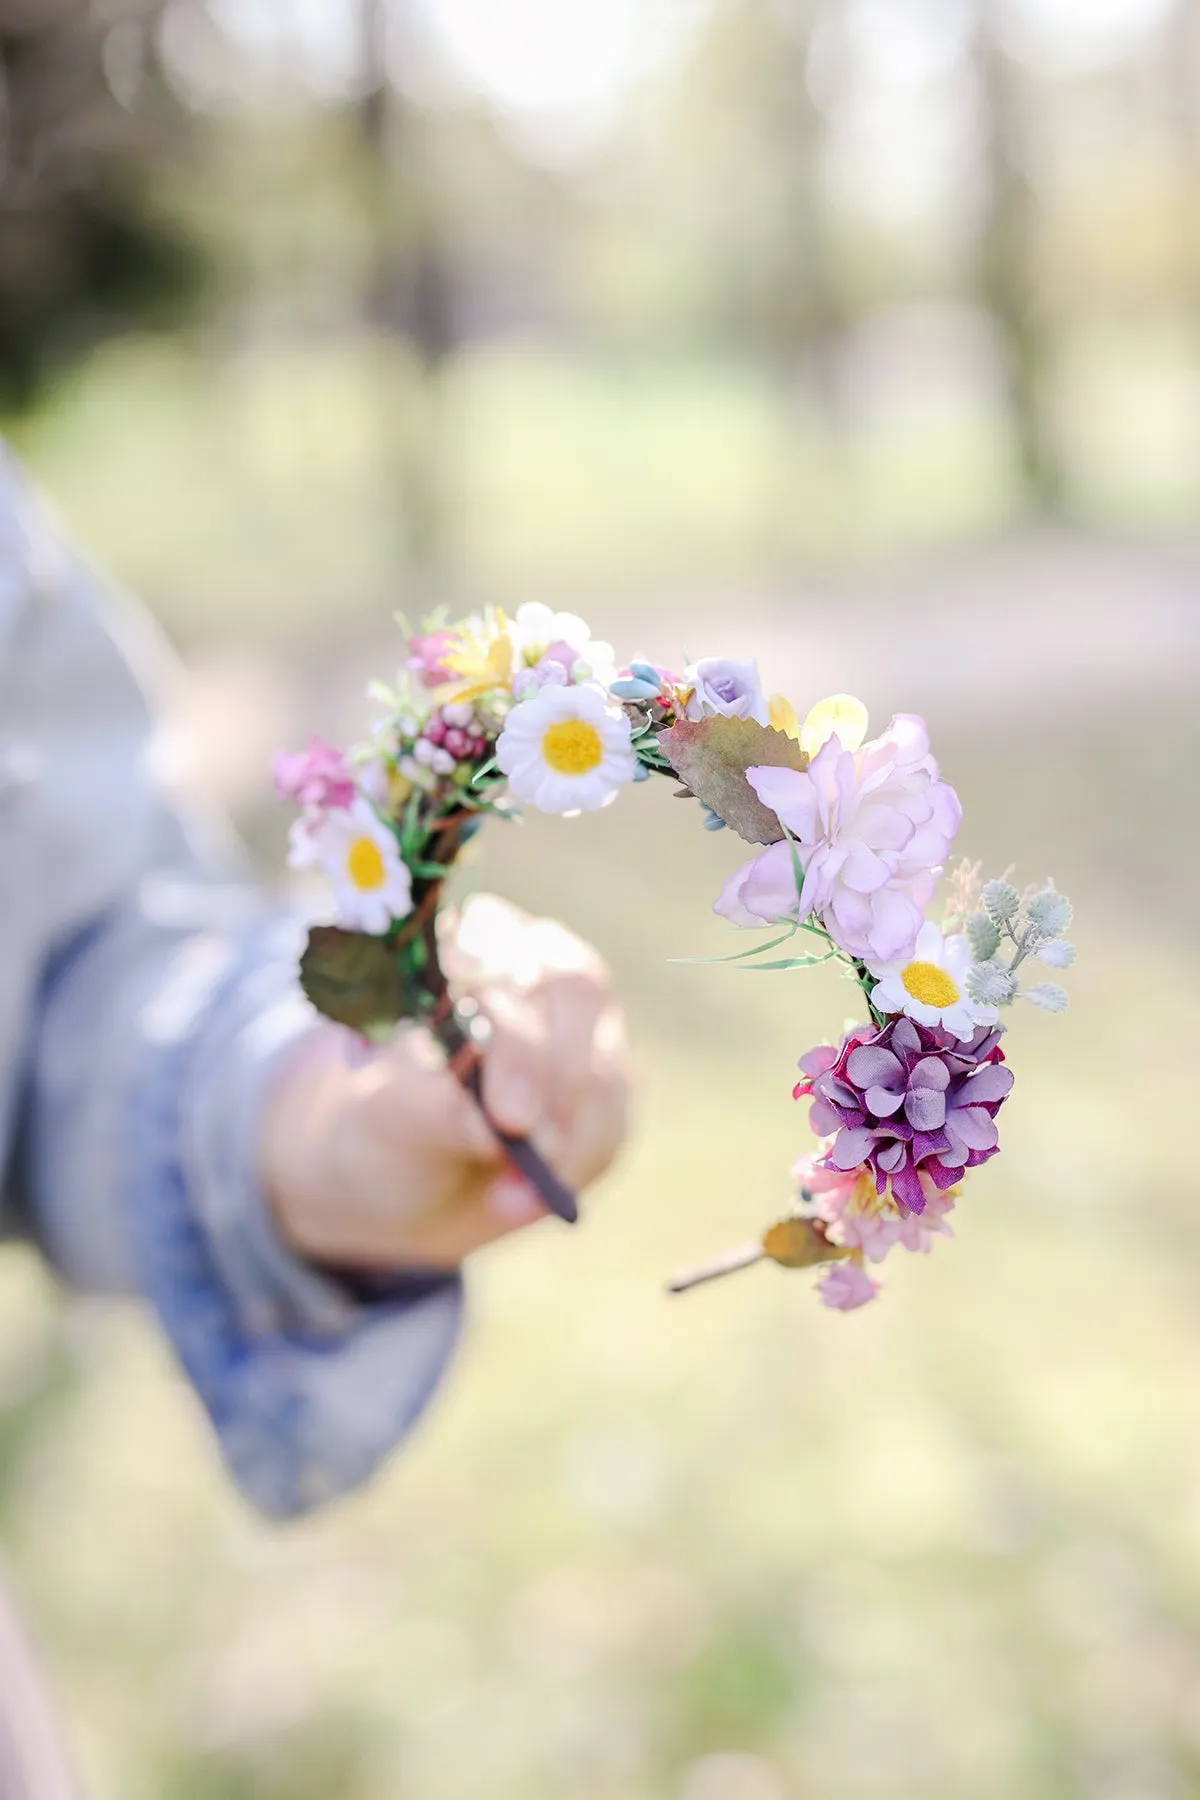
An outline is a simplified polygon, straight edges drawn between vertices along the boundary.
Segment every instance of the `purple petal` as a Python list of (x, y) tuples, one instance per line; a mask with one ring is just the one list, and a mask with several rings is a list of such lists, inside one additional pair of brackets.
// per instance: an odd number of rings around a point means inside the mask
[(950, 1074), (941, 1057), (927, 1057), (918, 1062), (911, 1070), (909, 1078), (911, 1086), (944, 1092), (950, 1082)]
[(949, 1140), (944, 1129), (914, 1134), (912, 1142), (912, 1150), (914, 1161), (919, 1164), (929, 1157), (942, 1154), (948, 1146)]
[(909, 1163), (892, 1174), (891, 1181), (893, 1194), (911, 1213), (920, 1214), (924, 1210), (926, 1202), (925, 1197), (916, 1169)]
[(972, 1150), (986, 1150), (994, 1148), (998, 1141), (997, 1127), (989, 1114), (980, 1107), (956, 1107), (947, 1118), (947, 1129), (952, 1141), (957, 1140)]
[(894, 1050), (903, 1054), (912, 1054), (919, 1053), (923, 1047), (920, 1033), (914, 1022), (906, 1018), (901, 1018), (895, 1025), (891, 1041)]
[(838, 1050), (830, 1045), (822, 1045), (812, 1049), (799, 1059), (799, 1066), (802, 1071), (811, 1077), (815, 1078), (832, 1070), (838, 1059)]
[(858, 1088), (863, 1090), (875, 1086), (887, 1087), (901, 1079), (903, 1072), (901, 1062), (888, 1050), (880, 1046), (862, 1045), (851, 1052), (846, 1065), (846, 1073)]
[(960, 1089), (960, 1101), (971, 1106), (987, 1103), (998, 1102), (1007, 1096), (1014, 1084), (1014, 1078), (1010, 1069), (1000, 1064), (990, 1064), (980, 1068)]
[(833, 1076), (825, 1076), (818, 1082), (817, 1091), (821, 1097), (836, 1106), (858, 1112), (862, 1112), (862, 1101), (859, 1092), (841, 1079)]
[(894, 1140), (877, 1149), (875, 1160), (878, 1167), (892, 1173), (904, 1162), (907, 1154), (907, 1147), (901, 1140)]
[(944, 1157), (924, 1165), (924, 1172), (930, 1176), (939, 1191), (946, 1191), (962, 1178), (962, 1167), (949, 1163)]
[(925, 1165), (937, 1180), (936, 1170), (940, 1165), (953, 1172), (956, 1179), (961, 1175), (963, 1169), (968, 1165), (969, 1153), (963, 1145), (949, 1144), (941, 1153), (939, 1157)]
[(904, 1094), (900, 1092), (893, 1092), (881, 1086), (876, 1085), (868, 1088), (865, 1097), (866, 1105), (869, 1112), (877, 1118), (888, 1117), (899, 1109), (904, 1101)]
[(870, 1131), (863, 1128), (844, 1128), (838, 1133), (829, 1156), (835, 1169), (847, 1172), (861, 1165), (871, 1150), (873, 1140)]
[(910, 1087), (905, 1100), (905, 1115), (917, 1131), (935, 1131), (942, 1127), (946, 1120), (945, 1096), (943, 1092), (923, 1087)]
[(968, 1155), (967, 1167), (972, 1168), (982, 1165), (1000, 1153), (998, 1144), (987, 1150), (983, 1151), (972, 1150)]
[(833, 1135), (841, 1129), (843, 1122), (835, 1109), (820, 1100), (815, 1100), (810, 1108), (809, 1123), (812, 1130), (818, 1135), (824, 1137)]

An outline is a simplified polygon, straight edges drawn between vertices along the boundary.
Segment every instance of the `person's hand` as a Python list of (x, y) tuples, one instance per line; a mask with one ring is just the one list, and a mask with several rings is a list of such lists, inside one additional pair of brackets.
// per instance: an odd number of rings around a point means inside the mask
[[(474, 1100), (464, 1091), (424, 1029), (405, 1029), (392, 1046), (355, 1059), (347, 1032), (322, 1025), (300, 1045), (283, 1071), (266, 1110), (262, 1149), (265, 1186), (283, 1238), (302, 1255), (325, 1264), (386, 1269), (455, 1267), (472, 1251), (546, 1215), (538, 1195), (507, 1163)], [(499, 1127), (529, 1136), (557, 1173), (578, 1191), (610, 1165), (627, 1129), (628, 1079), (622, 1020), (603, 964), (594, 950), (554, 921), (531, 918), (496, 898), (473, 899), (442, 948), (455, 991), (472, 995), (493, 1025), (483, 1069), (484, 1099)]]

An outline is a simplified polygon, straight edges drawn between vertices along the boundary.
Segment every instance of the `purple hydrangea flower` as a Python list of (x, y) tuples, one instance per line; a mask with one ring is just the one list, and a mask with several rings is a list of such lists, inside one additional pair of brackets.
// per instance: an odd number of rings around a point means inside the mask
[(864, 1025), (847, 1035), (839, 1049), (823, 1045), (800, 1060), (808, 1079), (797, 1086), (796, 1094), (814, 1097), (809, 1120), (817, 1135), (834, 1137), (824, 1166), (847, 1171), (866, 1165), (881, 1195), (890, 1181), (893, 1197), (908, 1212), (921, 1214), (926, 1203), (919, 1175), (929, 1176), (939, 1191), (950, 1189), (968, 1169), (988, 1161), (999, 1149), (995, 1114), (1013, 1086), (1013, 1076), (1004, 1063), (999, 1030), (982, 1027), (968, 1042), (959, 1042), (940, 1028), (925, 1027), (899, 1016), (878, 1030)]

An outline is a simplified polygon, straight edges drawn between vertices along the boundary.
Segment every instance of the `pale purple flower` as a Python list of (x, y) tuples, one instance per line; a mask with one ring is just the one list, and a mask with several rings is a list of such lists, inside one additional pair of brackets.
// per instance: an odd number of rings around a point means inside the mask
[(999, 1047), (1001, 1032), (982, 1028), (965, 1044), (940, 1029), (924, 1027), (898, 1016), (878, 1031), (864, 1025), (847, 1035), (838, 1051), (826, 1045), (800, 1059), (808, 1079), (797, 1086), (796, 1096), (812, 1095), (810, 1124), (818, 1136), (834, 1138), (824, 1162), (829, 1168), (848, 1172), (869, 1168), (879, 1195), (888, 1189), (904, 1211), (922, 1214), (927, 1202), (927, 1178), (940, 1193), (954, 1187), (966, 1170), (988, 1161), (999, 1150), (995, 1115), (1014, 1084)]
[(573, 683), (579, 658), (577, 651), (564, 641), (559, 641), (548, 648), (533, 666), (519, 671), (513, 679), (512, 690), (515, 700), (527, 700), (544, 686), (568, 686)]
[(352, 774), (341, 753), (314, 734), (306, 751), (276, 755), (273, 766), (273, 780), (280, 795), (307, 809), (323, 810), (349, 807), (355, 799), (356, 789)]
[[(747, 778), (762, 802), (773, 810), (792, 835), (746, 862), (726, 883), (714, 909), (738, 925), (757, 925), (787, 917), (819, 915), (837, 944), (853, 956), (879, 963), (909, 957), (962, 816), (956, 793), (939, 776), (922, 719), (899, 714), (883, 735), (854, 752), (843, 749), (836, 733), (827, 740), (806, 771), (760, 766), (747, 769)], [(797, 899), (794, 857), (803, 869), (802, 891)]]
[(818, 1283), (817, 1290), (824, 1305), (833, 1309), (845, 1311), (853, 1310), (873, 1300), (879, 1292), (879, 1284), (872, 1279), (861, 1264), (848, 1260), (831, 1265), (824, 1273)]
[(692, 690), (686, 704), (686, 717), (692, 720), (713, 716), (748, 718), (764, 726), (770, 723), (769, 703), (763, 689), (756, 660), (740, 661), (707, 657), (686, 668), (682, 680), (684, 686)]

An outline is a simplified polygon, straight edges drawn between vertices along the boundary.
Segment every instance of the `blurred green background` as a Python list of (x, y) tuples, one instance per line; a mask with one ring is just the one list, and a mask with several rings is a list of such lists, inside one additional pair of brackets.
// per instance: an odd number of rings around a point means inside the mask
[(173, 715), (195, 779), (232, 809), (272, 879), (285, 832), (265, 775), (275, 745), (360, 729), (363, 684), (399, 659), (392, 610), (539, 599), (581, 610), (627, 654), (752, 654), (798, 705), (849, 687), (874, 711), (921, 710), (966, 809), (962, 851), (1032, 880), (1052, 871), (1079, 909), (1071, 1014), (1015, 1018), (1003, 1158), (972, 1179), (951, 1246), (889, 1266), (883, 1302), (849, 1318), (820, 1311), (807, 1278), (764, 1269), (676, 1302), (659, 1289), (671, 1267), (749, 1236), (783, 1204), (807, 1124), (789, 1096), (796, 1056), (840, 1028), (850, 997), (825, 970), (771, 980), (668, 962), (729, 947), (707, 907), (738, 851), (652, 791), (595, 818), (490, 834), (469, 876), (590, 933), (617, 969), (641, 1066), (638, 1134), (577, 1235), (549, 1226), (488, 1254), (471, 1273), (473, 1324), (453, 1377), (412, 1443), (368, 1493), (286, 1530), (256, 1522), (223, 1478), (197, 1408), (143, 1317), (57, 1296), (32, 1258), (10, 1251), (0, 1269), (0, 1543), (41, 1637), (96, 1800), (1183, 1800), (1200, 1794), (1200, 1201), (1186, 1124), (1194, 1108), (1197, 677), (1200, 651), (1200, 10), (1194, 0), (53, 0), (0, 0), (0, 384), (5, 428), (89, 551), (156, 610), (187, 659)]

